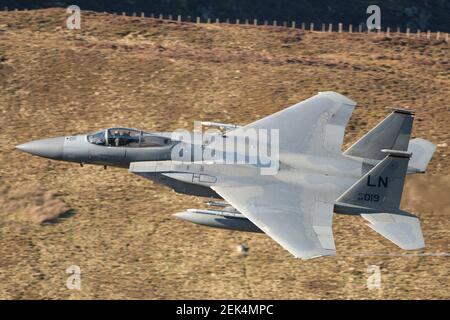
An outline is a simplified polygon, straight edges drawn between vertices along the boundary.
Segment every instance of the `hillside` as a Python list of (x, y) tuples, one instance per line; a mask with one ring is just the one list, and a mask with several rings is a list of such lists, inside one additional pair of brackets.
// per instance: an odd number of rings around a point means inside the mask
[[(220, 298), (301, 299), (322, 298), (449, 299), (449, 257), (429, 254), (449, 252), (450, 231), (448, 190), (450, 185), (449, 133), (450, 109), (449, 47), (442, 41), (379, 35), (323, 33), (281, 28), (222, 25), (197, 25), (83, 12), (82, 30), (65, 30), (66, 12), (60, 8), (23, 12), (0, 12), (0, 156), (0, 198), (0, 298), (90, 298), (124, 298), (147, 299), (176, 298)], [(426, 175), (408, 177), (402, 208), (420, 215), (427, 247), (421, 255), (397, 256), (406, 253), (370, 230), (359, 217), (334, 216), (334, 230), (338, 256), (299, 262), (266, 236), (202, 228), (177, 220), (170, 215), (185, 208), (203, 207), (203, 199), (180, 195), (120, 169), (75, 165), (36, 158), (14, 150), (14, 145), (39, 138), (87, 132), (118, 125), (153, 130), (192, 129), (194, 119), (246, 124), (327, 89), (342, 93), (359, 103), (346, 130), (345, 146), (349, 145), (389, 114), (387, 107), (410, 108), (417, 112), (412, 136), (425, 138), (439, 145)], [(28, 222), (27, 209), (46, 210), (45, 203), (52, 202), (52, 208), (63, 206), (54, 197), (72, 209), (60, 219), (46, 224)], [(74, 263), (82, 269), (82, 291), (71, 291), (66, 288), (66, 268)], [(382, 289), (369, 291), (366, 287), (368, 265), (380, 265), (382, 273)], [(241, 256), (235, 248), (246, 243), (250, 249), (248, 256)]]

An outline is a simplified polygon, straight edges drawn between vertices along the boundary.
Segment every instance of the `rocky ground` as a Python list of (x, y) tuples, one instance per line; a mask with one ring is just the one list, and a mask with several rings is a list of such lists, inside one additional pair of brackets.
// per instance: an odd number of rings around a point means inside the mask
[[(450, 88), (448, 43), (416, 37), (309, 32), (283, 28), (222, 25), (200, 25), (82, 12), (82, 30), (65, 29), (66, 12), (60, 8), (25, 12), (0, 12), (0, 298), (7, 299), (34, 298), (143, 299), (186, 298), (315, 299), (450, 299), (449, 256), (437, 255), (450, 252), (449, 154)], [(369, 229), (359, 217), (335, 216), (334, 223), (337, 257), (298, 261), (267, 236), (209, 229), (177, 220), (170, 214), (191, 207), (203, 207), (203, 200), (181, 195), (120, 169), (73, 165), (30, 156), (14, 150), (15, 145), (33, 139), (86, 132), (118, 125), (154, 130), (192, 129), (194, 119), (246, 124), (327, 89), (343, 93), (359, 103), (348, 126), (345, 144), (349, 145), (387, 115), (390, 107), (410, 108), (417, 112), (412, 136), (427, 139), (439, 145), (426, 175), (408, 177), (402, 208), (420, 216), (427, 248), (418, 252), (405, 252)], [(73, 264), (81, 267), (82, 287), (80, 291), (66, 289), (66, 269)], [(369, 290), (366, 284), (370, 264), (381, 267), (381, 289)], [(248, 255), (241, 255), (236, 248), (243, 243), (249, 247)]]

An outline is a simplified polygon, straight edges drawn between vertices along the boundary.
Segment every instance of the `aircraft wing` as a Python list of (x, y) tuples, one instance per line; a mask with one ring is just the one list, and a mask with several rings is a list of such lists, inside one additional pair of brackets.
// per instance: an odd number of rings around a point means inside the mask
[(197, 177), (201, 181), (206, 181), (205, 185), (209, 186), (232, 206), (273, 239), (297, 258), (307, 259), (322, 256), (335, 255), (335, 247), (332, 229), (332, 224), (334, 201), (328, 202), (319, 199), (319, 194), (315, 191), (296, 183), (281, 181), (276, 176), (263, 176), (254, 173), (259, 172), (257, 168), (242, 167), (237, 165), (211, 164), (201, 163), (187, 163), (172, 161), (156, 161), (152, 162), (135, 162), (130, 165), (130, 171), (138, 174), (159, 172), (182, 181), (191, 182)]
[(265, 129), (269, 130), (274, 129), (279, 130), (279, 147), (280, 153), (306, 153), (320, 155), (326, 155), (340, 153), (346, 126), (357, 103), (338, 93), (329, 91), (331, 92), (320, 92), (316, 95), (312, 97), (257, 121), (227, 133), (228, 137), (244, 135), (248, 129)]
[(297, 258), (307, 259), (322, 256), (335, 255), (335, 247), (332, 229), (333, 203), (327, 203), (317, 200), (314, 193), (305, 189), (292, 188), (294, 186), (274, 180), (263, 184), (241, 185), (234, 183), (228, 186), (212, 186), (212, 188), (229, 203), (273, 239)]

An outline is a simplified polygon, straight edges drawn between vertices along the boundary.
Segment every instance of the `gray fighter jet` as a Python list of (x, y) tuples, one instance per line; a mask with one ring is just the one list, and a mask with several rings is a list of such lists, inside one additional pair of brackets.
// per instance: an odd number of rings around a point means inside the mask
[(246, 126), (231, 125), (209, 122), (205, 125), (221, 128), (219, 132), (208, 132), (197, 138), (192, 134), (188, 137), (173, 132), (145, 132), (141, 130), (125, 128), (111, 128), (91, 134), (61, 137), (34, 141), (17, 146), (20, 150), (47, 158), (89, 164), (123, 167), (136, 174), (166, 185), (178, 192), (191, 195), (222, 199), (218, 201), (211, 199), (208, 204), (218, 209), (191, 209), (175, 214), (178, 218), (203, 225), (233, 230), (265, 233), (296, 257), (305, 259), (336, 254), (332, 228), (333, 213), (359, 215), (368, 221), (371, 228), (403, 249), (419, 249), (425, 246), (418, 218), (399, 208), (406, 173), (424, 173), (436, 146), (421, 138), (410, 140), (414, 112), (395, 108), (391, 114), (344, 152), (341, 151), (345, 127), (357, 103), (335, 92), (321, 92), (315, 96)]

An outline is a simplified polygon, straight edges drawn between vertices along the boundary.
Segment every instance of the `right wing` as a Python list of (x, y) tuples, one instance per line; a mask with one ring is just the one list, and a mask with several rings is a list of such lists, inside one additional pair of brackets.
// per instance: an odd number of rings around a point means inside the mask
[[(279, 130), (279, 147), (280, 153), (306, 153), (320, 155), (326, 155), (340, 153), (346, 125), (357, 103), (338, 93), (329, 91), (331, 92), (322, 92), (312, 97), (257, 121), (232, 131), (226, 134), (227, 137), (240, 136), (245, 136), (249, 130), (256, 129), (270, 130), (272, 129)], [(213, 147), (220, 150), (220, 147), (211, 145)]]

